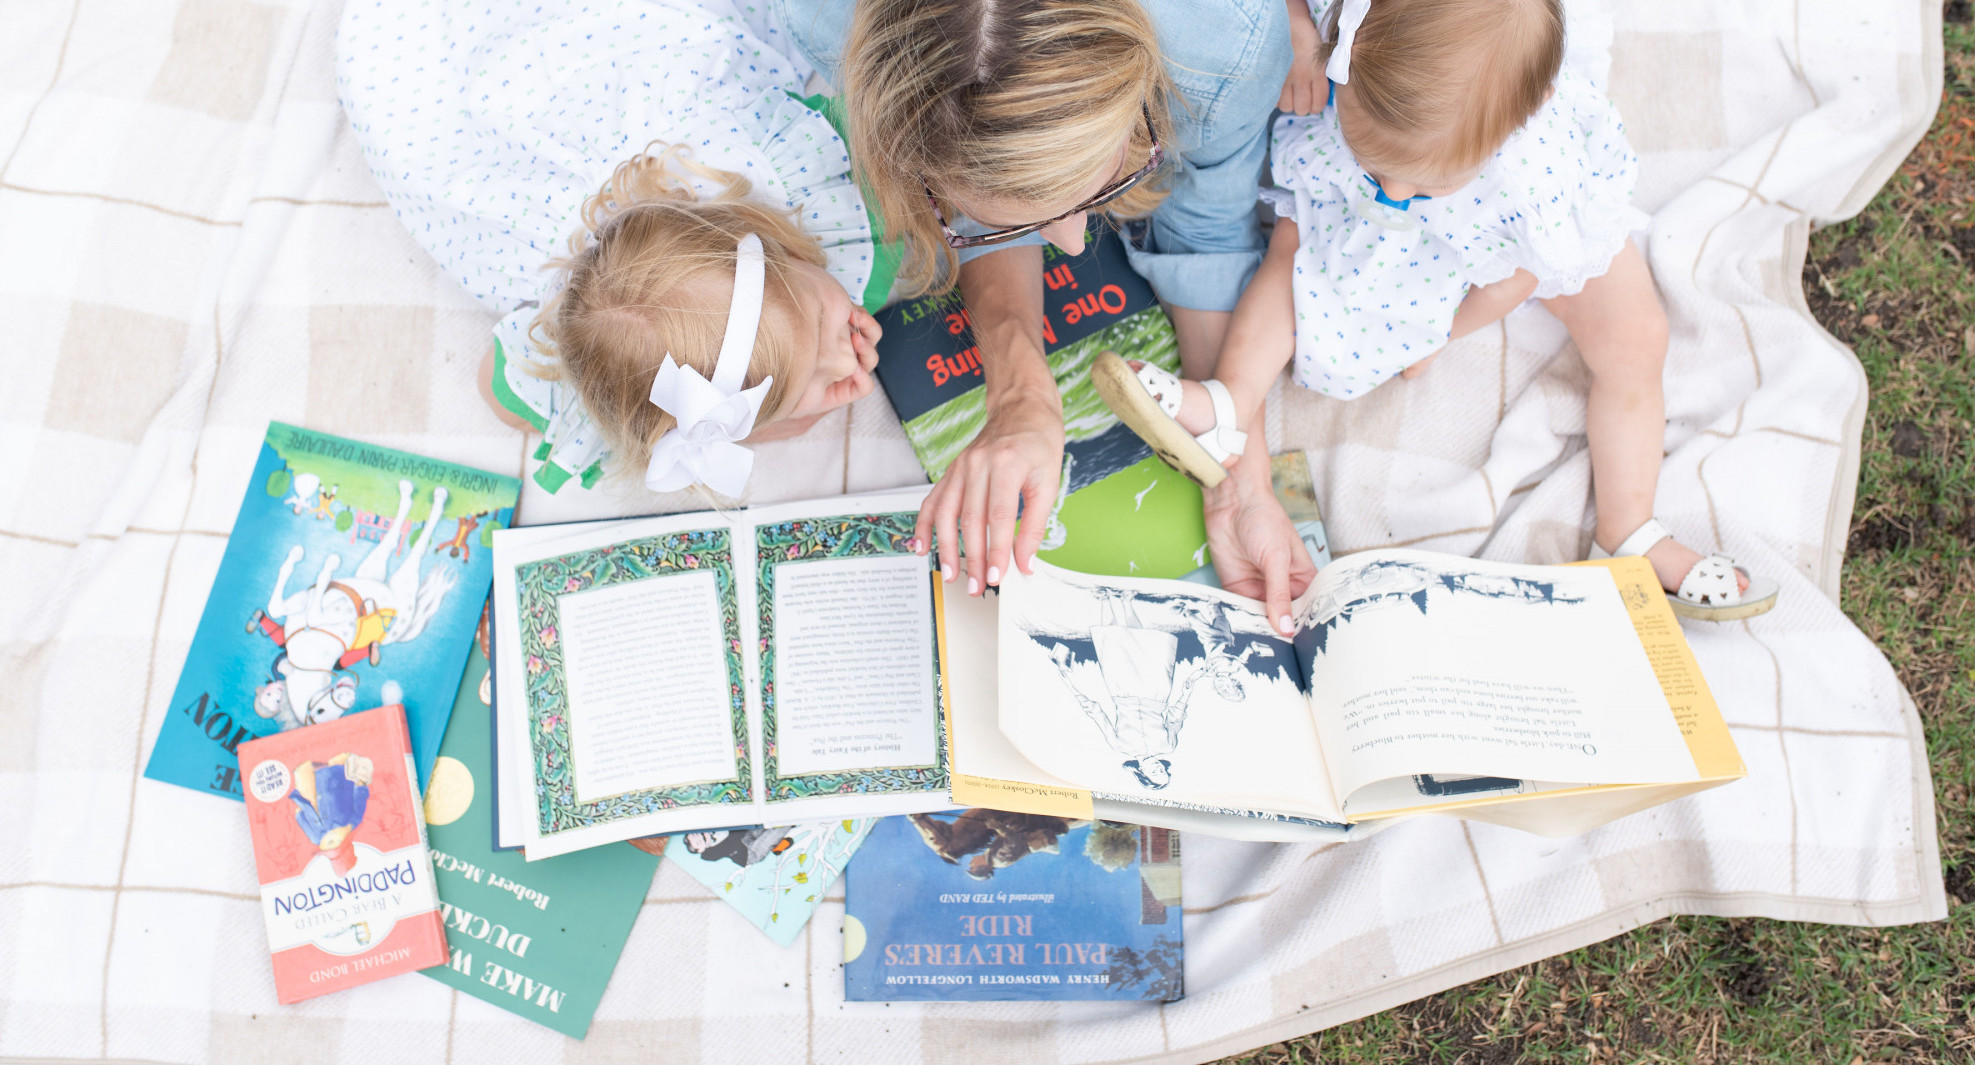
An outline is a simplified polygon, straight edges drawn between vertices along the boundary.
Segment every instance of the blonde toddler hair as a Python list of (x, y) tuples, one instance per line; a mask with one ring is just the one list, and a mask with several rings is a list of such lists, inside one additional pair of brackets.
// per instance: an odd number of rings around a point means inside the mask
[[(680, 145), (654, 152), (655, 144), (617, 167), (603, 187), (582, 205), (582, 228), (570, 238), (569, 254), (548, 264), (560, 273), (557, 293), (542, 305), (530, 328), (531, 340), (557, 360), (542, 372), (572, 384), (611, 453), (620, 457), (615, 474), (639, 470), (659, 439), (674, 427), (675, 418), (649, 401), (653, 379), (667, 355), (711, 379), (725, 332), (736, 269), (738, 240), (752, 232), (760, 237), (766, 262), (763, 315), (745, 381), (748, 388), (773, 375), (758, 425), (785, 414), (798, 398), (790, 393), (794, 354), (788, 343), (801, 308), (791, 271), (798, 261), (822, 268), (826, 260), (819, 242), (801, 229), (790, 212), (750, 200), (751, 184), (742, 176), (697, 164)], [(715, 181), (721, 188), (712, 198), (699, 199), (684, 174)]]
[[(1392, 166), (1431, 167), (1446, 175), (1476, 168), (1514, 134), (1547, 99), (1564, 57), (1564, 26), (1561, 0), (1373, 0), (1351, 48), (1348, 87), (1366, 122), (1348, 123), (1345, 132), (1360, 159)], [(1320, 38), (1334, 42), (1342, 2), (1333, 2), (1323, 18)], [(1332, 45), (1319, 48), (1318, 63), (1327, 62)]]
[[(858, 0), (844, 57), (842, 79), (851, 154), (893, 237), (903, 240), (906, 254), (897, 280), (901, 295), (918, 295), (952, 282), (958, 262), (927, 202), (929, 185), (950, 222), (955, 219), (948, 195), (1055, 203), (1074, 201), (1098, 173), (1111, 174), (1120, 144), (1128, 142), (1126, 169), (1141, 167), (1150, 150), (1145, 114), (1158, 141), (1173, 153), (1170, 82), (1150, 19), (1136, 0)], [(1165, 194), (1157, 182), (1143, 182), (1103, 209), (1118, 218), (1148, 214)]]

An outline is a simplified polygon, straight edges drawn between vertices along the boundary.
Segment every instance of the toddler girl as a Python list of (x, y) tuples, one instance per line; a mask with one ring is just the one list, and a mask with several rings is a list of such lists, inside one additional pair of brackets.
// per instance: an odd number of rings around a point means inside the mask
[(372, 171), (412, 236), (483, 306), (501, 313), (481, 382), (497, 411), (544, 434), (535, 480), (551, 492), (573, 477), (588, 487), (612, 465), (643, 472), (647, 488), (667, 492), (699, 483), (732, 497), (745, 489), (753, 454), (738, 443), (793, 435), (826, 411), (870, 393), (879, 329), (865, 308), (883, 304), (897, 262), (878, 247), (840, 135), (817, 102), (796, 97), (808, 71), (784, 56), (781, 32), (763, 13), (718, 0), (632, 0), (603, 7), (564, 0), (452, 0), (409, 8), (383, 0), (356, 0), (345, 10), (336, 45), (338, 90)]
[[(1561, 0), (1337, 0), (1314, 0), (1328, 104), (1316, 115), (1279, 118), (1272, 139), (1274, 188), (1263, 193), (1278, 215), (1268, 254), (1236, 309), (1214, 380), (1182, 383), (1158, 369), (1101, 358), (1092, 375), (1106, 401), (1174, 466), (1210, 486), (1241, 451), (1269, 386), (1292, 360), (1298, 384), (1341, 399), (1360, 395), (1398, 373), (1411, 377), (1448, 341), (1496, 321), (1534, 295), (1568, 326), (1592, 375), (1586, 415), (1597, 512), (1594, 554), (1646, 555), (1681, 614), (1724, 620), (1764, 612), (1775, 603), (1774, 582), (1752, 580), (1723, 556), (1703, 557), (1673, 539), (1651, 513), (1664, 439), (1662, 376), (1668, 329), (1645, 259), (1628, 237), (1646, 218), (1629, 205), (1638, 166), (1610, 100), (1565, 65)], [(1283, 98), (1315, 100), (1293, 72)]]

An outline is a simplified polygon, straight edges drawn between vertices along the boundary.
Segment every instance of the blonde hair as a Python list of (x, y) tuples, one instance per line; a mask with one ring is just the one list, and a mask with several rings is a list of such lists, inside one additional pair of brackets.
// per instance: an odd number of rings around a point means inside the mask
[[(621, 165), (581, 209), (582, 228), (570, 238), (568, 255), (547, 265), (560, 273), (556, 294), (544, 302), (530, 328), (530, 339), (557, 359), (543, 373), (572, 383), (610, 452), (625, 459), (613, 472), (629, 473), (676, 421), (649, 401), (650, 386), (666, 355), (711, 379), (726, 327), (740, 238), (752, 232), (760, 237), (766, 262), (765, 307), (744, 385), (750, 387), (773, 375), (758, 424), (772, 421), (800, 398), (791, 394), (791, 324), (801, 310), (794, 264), (825, 265), (821, 245), (798, 225), (791, 213), (750, 200), (751, 184), (742, 176), (698, 164), (681, 145), (654, 152), (657, 142)], [(720, 191), (703, 200), (688, 183), (687, 174), (717, 183)]]
[[(1351, 48), (1348, 90), (1366, 122), (1347, 132), (1360, 159), (1397, 166), (1429, 165), (1446, 174), (1472, 170), (1497, 150), (1544, 104), (1562, 64), (1564, 45), (1562, 0), (1376, 0), (1370, 7)], [(1318, 62), (1327, 62), (1336, 33), (1341, 3), (1333, 3), (1323, 18)]]
[[(906, 255), (897, 280), (902, 295), (918, 295), (952, 282), (958, 262), (927, 202), (929, 186), (950, 222), (957, 216), (947, 197), (1005, 199), (1041, 203), (1067, 203), (1086, 193), (1095, 175), (1111, 175), (1120, 143), (1127, 144), (1126, 171), (1142, 166), (1151, 148), (1148, 130), (1172, 153), (1171, 85), (1149, 17), (1135, 0), (859, 0), (841, 68), (850, 149), (892, 237), (903, 240)], [(1111, 216), (1132, 217), (1149, 213), (1165, 195), (1159, 183), (1148, 180), (1102, 209)]]

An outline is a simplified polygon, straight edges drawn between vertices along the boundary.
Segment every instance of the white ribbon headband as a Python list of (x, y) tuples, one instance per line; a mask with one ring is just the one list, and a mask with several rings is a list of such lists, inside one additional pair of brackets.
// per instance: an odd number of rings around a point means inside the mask
[(761, 239), (752, 233), (738, 241), (734, 293), (718, 358), (710, 381), (691, 368), (677, 363), (669, 352), (654, 379), (649, 401), (674, 417), (677, 424), (654, 444), (644, 482), (651, 491), (670, 492), (698, 483), (730, 497), (742, 494), (751, 471), (753, 452), (737, 443), (750, 434), (773, 377), (768, 377), (752, 388), (741, 388), (751, 361), (764, 303), (765, 261)]
[(1338, 0), (1342, 5), (1340, 10), (1335, 41), (1326, 66), (1326, 77), (1336, 84), (1346, 84), (1349, 80), (1351, 51), (1357, 31), (1361, 26), (1369, 10), (1371, 0)]

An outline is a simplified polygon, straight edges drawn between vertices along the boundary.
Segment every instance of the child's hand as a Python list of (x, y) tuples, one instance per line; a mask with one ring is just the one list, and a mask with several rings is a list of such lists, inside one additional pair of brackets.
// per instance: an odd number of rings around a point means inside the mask
[(867, 372), (875, 369), (878, 359), (876, 344), (881, 337), (882, 330), (874, 317), (859, 307), (853, 306), (851, 312), (851, 340), (860, 365)]
[(1328, 97), (1328, 79), (1317, 57), (1320, 41), (1317, 28), (1302, 0), (1289, 0), (1289, 18), (1292, 59), (1279, 99), (1278, 107), (1281, 111), (1300, 114), (1316, 114), (1324, 110)]
[(853, 402), (871, 393), (875, 384), (872, 373), (878, 362), (877, 342), (883, 331), (874, 317), (860, 307), (852, 306), (850, 320), (852, 348), (856, 355), (858, 365), (851, 375), (832, 384), (826, 392), (826, 399), (831, 407)]

